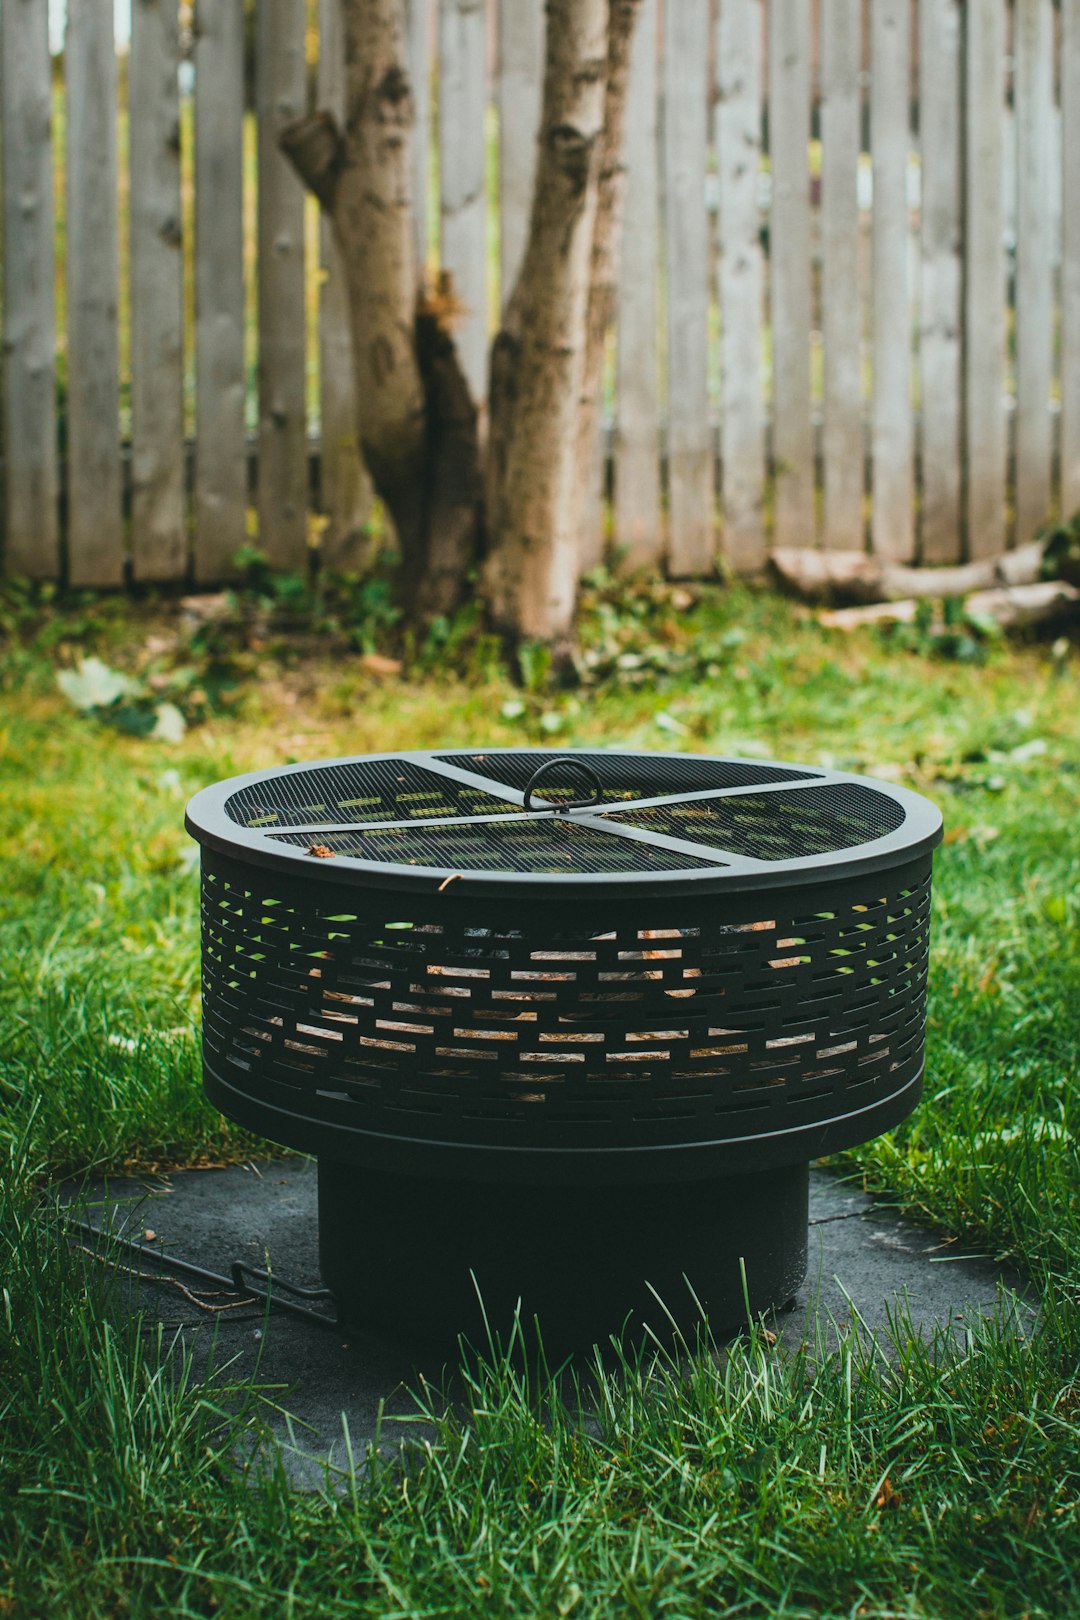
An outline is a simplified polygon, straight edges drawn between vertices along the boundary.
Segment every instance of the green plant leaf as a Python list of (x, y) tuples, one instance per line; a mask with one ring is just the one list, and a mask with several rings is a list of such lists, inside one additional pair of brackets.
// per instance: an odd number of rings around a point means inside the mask
[(148, 734), (154, 739), (172, 743), (179, 743), (184, 737), (187, 727), (183, 714), (175, 704), (167, 702), (160, 705), (156, 712), (156, 718), (152, 731)]
[(138, 682), (105, 664), (100, 658), (92, 656), (81, 659), (77, 670), (62, 670), (57, 673), (57, 684), (74, 707), (84, 712), (99, 708), (109, 707), (123, 697), (134, 695), (139, 689)]

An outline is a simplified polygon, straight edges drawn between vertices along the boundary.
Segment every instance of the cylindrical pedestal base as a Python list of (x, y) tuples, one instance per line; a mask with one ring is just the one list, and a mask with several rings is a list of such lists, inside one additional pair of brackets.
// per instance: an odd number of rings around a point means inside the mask
[(704, 1316), (715, 1336), (731, 1335), (758, 1313), (787, 1303), (805, 1276), (807, 1248), (808, 1166), (803, 1164), (708, 1180), (637, 1185), (527, 1185), (413, 1177), (319, 1159), (320, 1262), (324, 1281), (334, 1294), (343, 1320), (452, 1346), (460, 1334), (476, 1346), (486, 1343), (484, 1318), (505, 1345), (516, 1307), (532, 1343), (534, 1317), (549, 1360), (624, 1332), (639, 1339), (645, 1328), (669, 1343), (677, 1330), (693, 1345)]

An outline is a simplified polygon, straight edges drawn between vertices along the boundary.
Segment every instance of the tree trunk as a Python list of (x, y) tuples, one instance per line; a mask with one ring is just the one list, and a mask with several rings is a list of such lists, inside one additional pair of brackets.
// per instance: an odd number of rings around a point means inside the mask
[(444, 274), (437, 289), (418, 295), (413, 226), (409, 142), (414, 117), (400, 0), (344, 0), (346, 111), (344, 130), (324, 111), (285, 130), (281, 144), (328, 216), (340, 248), (349, 301), (355, 364), (358, 435), (365, 463), (397, 530), (409, 604), (421, 618), (456, 606), (483, 535), (489, 548), (483, 580), (495, 626), (512, 639), (569, 641), (581, 564), (581, 531), (594, 471), (603, 345), (612, 310), (621, 174), (620, 154), (630, 36), (640, 0), (547, 0), (547, 42), (541, 130), (530, 230), (521, 270), (492, 351), (487, 458), (482, 475), (477, 416), (452, 340), (453, 288)]
[(410, 135), (414, 118), (400, 0), (351, 0), (344, 8), (346, 107), (344, 131), (326, 111), (295, 122), (282, 135), (282, 146), (326, 213), (339, 245), (350, 313), (359, 441), (364, 460), (397, 533), (408, 605), (422, 618), (451, 611), (460, 598), (463, 577), (477, 549), (480, 483), (476, 415), (448, 334), (441, 325), (445, 300), (417, 298), (418, 280), (412, 217)]

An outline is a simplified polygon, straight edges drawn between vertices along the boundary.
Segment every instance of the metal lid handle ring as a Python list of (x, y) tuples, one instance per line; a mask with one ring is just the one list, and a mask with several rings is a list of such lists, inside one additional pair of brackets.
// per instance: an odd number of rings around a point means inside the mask
[(541, 780), (556, 768), (574, 774), (591, 788), (591, 796), (543, 806), (557, 815), (573, 809), (584, 808), (599, 804), (603, 797), (603, 787), (597, 772), (583, 760), (570, 756), (559, 756), (545, 761), (531, 776), (524, 791), (524, 810), (533, 810), (532, 796)]

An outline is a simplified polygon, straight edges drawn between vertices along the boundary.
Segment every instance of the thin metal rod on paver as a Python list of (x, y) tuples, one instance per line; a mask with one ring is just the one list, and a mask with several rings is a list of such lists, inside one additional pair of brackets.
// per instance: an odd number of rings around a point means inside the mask
[[(339, 1332), (341, 1325), (338, 1319), (278, 1296), (274, 1291), (274, 1287), (304, 1299), (332, 1299), (331, 1291), (323, 1288), (312, 1289), (289, 1283), (243, 1261), (232, 1261), (228, 1277), (164, 1252), (105, 1231), (66, 1215), (63, 1220), (66, 1226), (100, 1243), (110, 1244), (152, 1261), (164, 1270), (216, 1284), (238, 1295), (248, 1295), (253, 1302), (262, 1301), (270, 1308), (296, 1316), (322, 1327)], [(246, 1275), (268, 1283), (265, 1289), (254, 1287), (245, 1281)], [(87, 1251), (104, 1264), (112, 1263), (107, 1255)], [(151, 1274), (144, 1279), (150, 1283), (158, 1280)]]

